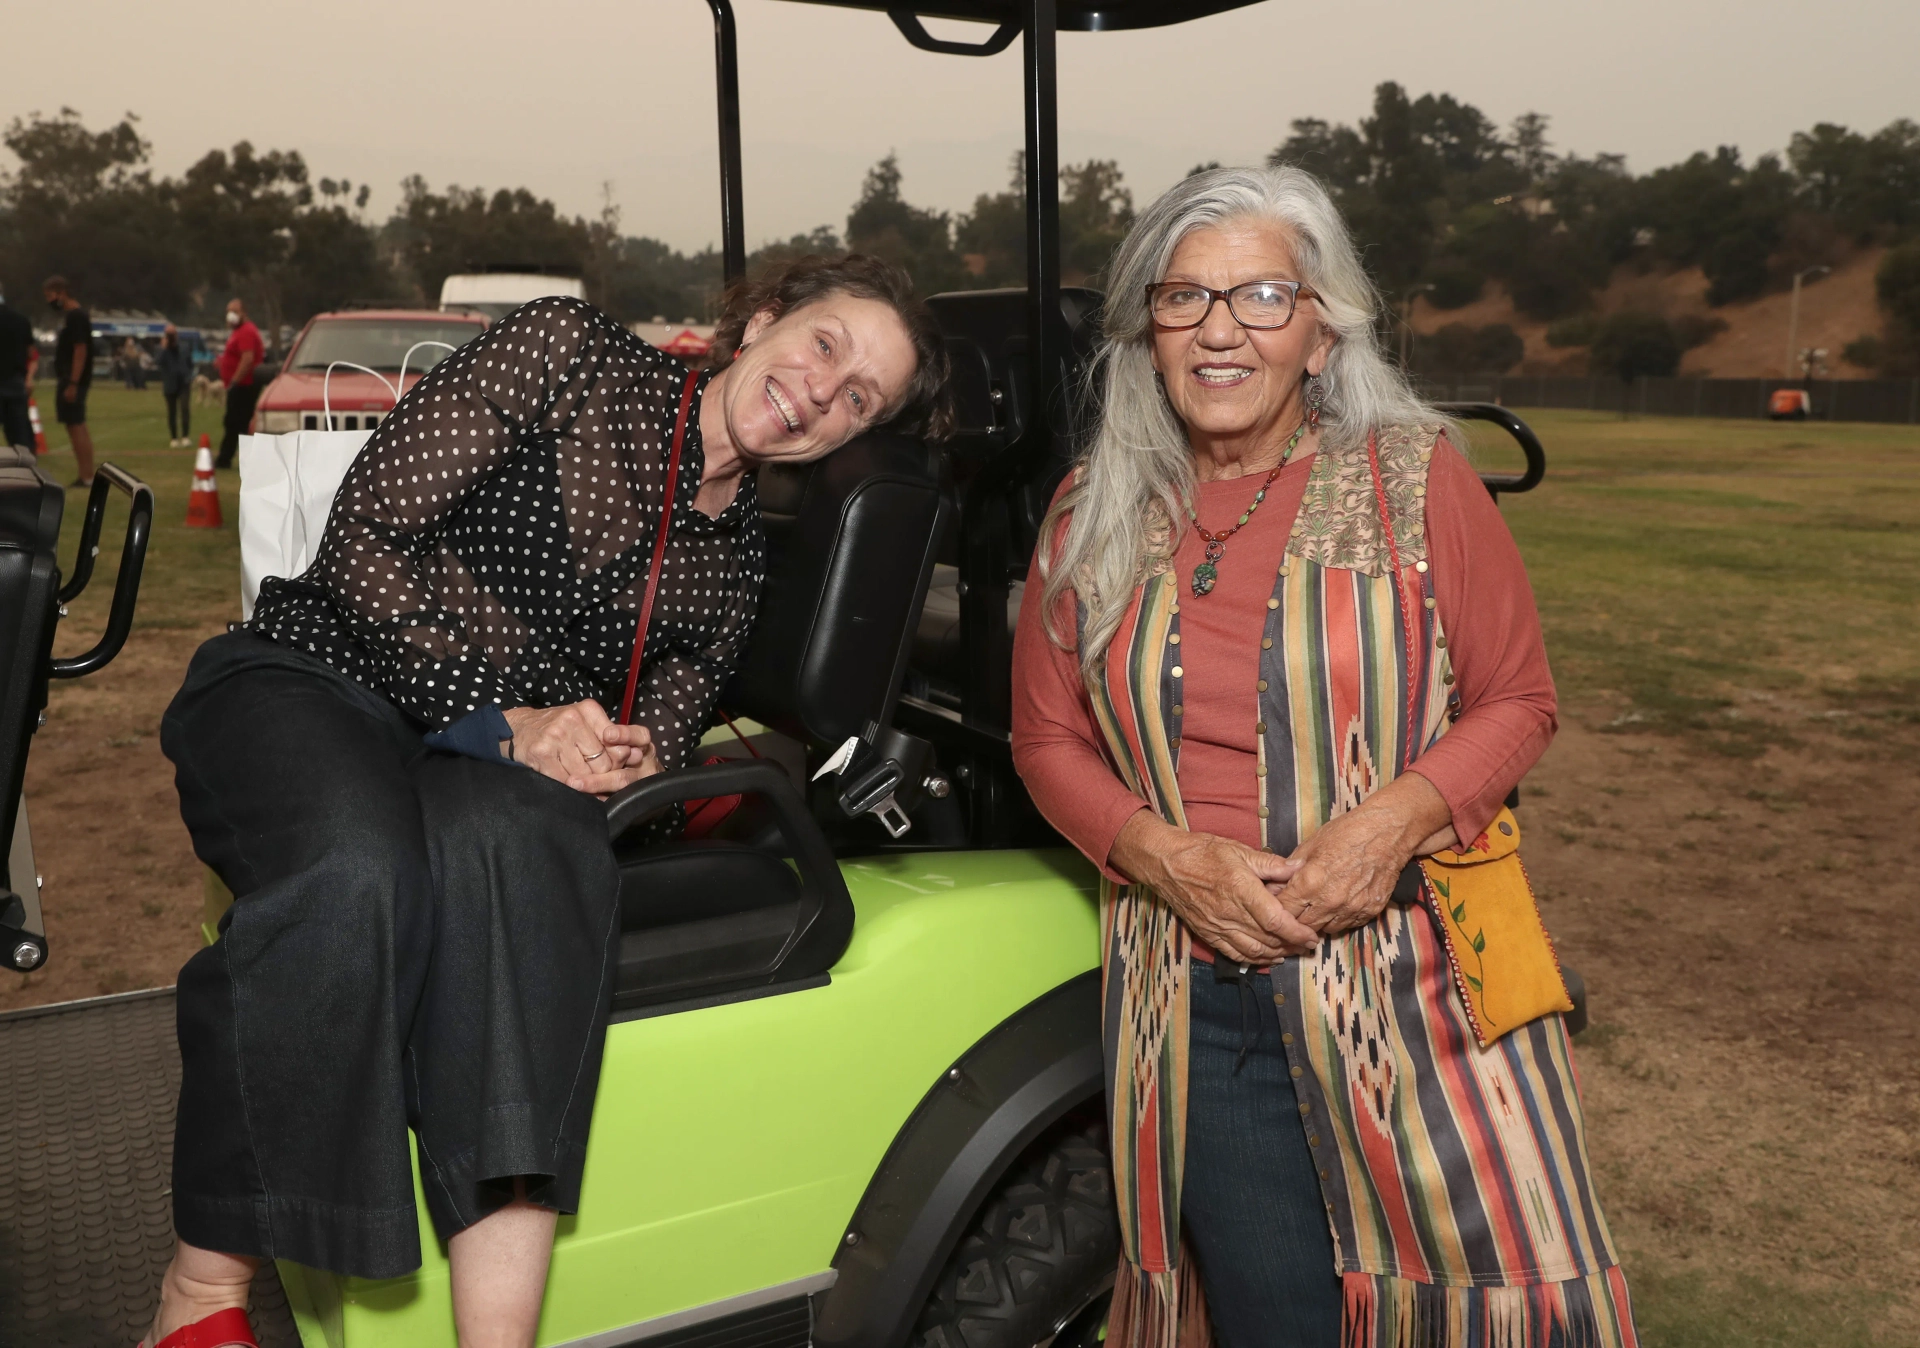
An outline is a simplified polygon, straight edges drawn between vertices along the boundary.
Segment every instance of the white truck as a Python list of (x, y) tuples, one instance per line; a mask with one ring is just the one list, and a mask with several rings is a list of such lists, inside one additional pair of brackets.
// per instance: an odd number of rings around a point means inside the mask
[(443, 312), (478, 312), (496, 321), (521, 305), (533, 300), (550, 296), (585, 297), (584, 285), (580, 277), (524, 272), (499, 271), (447, 275), (442, 286), (438, 308)]

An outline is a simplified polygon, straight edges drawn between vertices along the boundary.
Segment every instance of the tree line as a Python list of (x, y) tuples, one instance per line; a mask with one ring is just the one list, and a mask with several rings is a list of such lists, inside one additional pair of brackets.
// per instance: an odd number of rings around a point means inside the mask
[[(1550, 343), (1590, 351), (1597, 365), (1656, 373), (1716, 330), (1712, 317), (1675, 324), (1657, 315), (1594, 316), (1595, 296), (1620, 266), (1702, 269), (1711, 306), (1749, 299), (1863, 245), (1890, 246), (1876, 279), (1887, 335), (1864, 335), (1845, 354), (1856, 366), (1892, 374), (1920, 370), (1920, 126), (1904, 118), (1870, 134), (1823, 122), (1750, 163), (1729, 145), (1635, 177), (1619, 155), (1555, 153), (1546, 116), (1528, 112), (1503, 130), (1470, 103), (1381, 83), (1368, 116), (1351, 125), (1302, 117), (1268, 158), (1318, 173), (1347, 215), (1377, 285), (1398, 314), (1418, 295), (1443, 311), (1467, 306), (1498, 281), (1522, 315), (1549, 323)], [(446, 274), (489, 264), (575, 269), (595, 300), (623, 319), (709, 317), (720, 293), (720, 258), (713, 248), (687, 253), (624, 232), (611, 192), (597, 217), (569, 216), (525, 189), (433, 188), (416, 174), (387, 220), (369, 218), (367, 185), (312, 175), (297, 150), (212, 149), (176, 178), (157, 176), (135, 115), (97, 132), (66, 108), (56, 116), (15, 118), (2, 138), (19, 165), (0, 179), (0, 281), (10, 295), (33, 294), (45, 274), (69, 274), (95, 308), (156, 309), (189, 321), (214, 318), (230, 294), (243, 294), (260, 316), (296, 324), (318, 310), (356, 303), (431, 303)], [(844, 223), (764, 245), (750, 265), (807, 251), (859, 248), (901, 262), (923, 293), (1024, 281), (1024, 165), (1014, 156), (1007, 186), (951, 214), (911, 203), (892, 154), (870, 169)], [(1133, 197), (1116, 162), (1095, 159), (1061, 170), (1062, 271), (1068, 281), (1096, 283), (1134, 216)], [(1509, 368), (1521, 355), (1512, 329), (1454, 323), (1412, 347), (1415, 364), (1436, 373)]]
[[(1468, 305), (1497, 279), (1521, 315), (1550, 322), (1550, 344), (1593, 348), (1602, 361), (1668, 367), (1635, 371), (1672, 373), (1682, 349), (1705, 341), (1721, 325), (1710, 316), (1675, 325), (1649, 313), (1594, 319), (1594, 297), (1619, 267), (1700, 268), (1708, 281), (1707, 302), (1716, 307), (1784, 287), (1796, 271), (1837, 262), (1853, 247), (1891, 245), (1876, 279), (1889, 336), (1866, 336), (1846, 353), (1855, 365), (1900, 374), (1920, 368), (1920, 125), (1902, 118), (1869, 135), (1827, 122), (1793, 135), (1784, 155), (1764, 153), (1750, 163), (1731, 145), (1635, 177), (1619, 155), (1556, 154), (1548, 139), (1548, 118), (1524, 113), (1504, 132), (1476, 108), (1442, 93), (1411, 97), (1399, 84), (1383, 83), (1376, 88), (1371, 115), (1352, 126), (1298, 119), (1269, 162), (1299, 164), (1325, 179), (1365, 248), (1367, 264), (1390, 303), (1405, 304), (1418, 294), (1442, 311)], [(1435, 356), (1457, 360), (1469, 339), (1455, 331)]]

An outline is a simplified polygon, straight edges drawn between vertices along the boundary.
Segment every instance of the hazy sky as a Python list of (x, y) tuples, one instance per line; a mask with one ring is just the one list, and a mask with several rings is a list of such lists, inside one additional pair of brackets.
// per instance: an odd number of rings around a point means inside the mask
[[(372, 183), (376, 218), (392, 209), (401, 177), (418, 171), (434, 185), (527, 186), (572, 213), (596, 213), (609, 181), (628, 230), (690, 249), (718, 238), (711, 28), (704, 0), (342, 0), (231, 11), (109, 0), (60, 25), (69, 58), (14, 61), (0, 90), (0, 119), (72, 105), (95, 127), (136, 111), (162, 171), (177, 172), (210, 147), (239, 141), (303, 151), (313, 174)], [(1115, 158), (1141, 202), (1201, 161), (1258, 161), (1301, 115), (1350, 122), (1366, 114), (1376, 82), (1455, 94), (1503, 124), (1527, 109), (1547, 113), (1558, 149), (1623, 152), (1638, 171), (1726, 142), (1753, 156), (1822, 119), (1872, 131), (1898, 116), (1920, 117), (1920, 5), (1911, 0), (1838, 0), (1818, 6), (1774, 0), (1611, 0), (1604, 4), (1474, 0), (1310, 5), (1269, 0), (1229, 14), (1151, 32), (1061, 36), (1061, 159)], [(897, 150), (909, 200), (957, 211), (1006, 181), (1008, 156), (1021, 143), (1019, 46), (988, 60), (927, 55), (909, 48), (882, 14), (775, 0), (738, 0), (749, 243), (843, 221), (868, 165)], [(984, 34), (978, 27), (947, 25), (954, 36)]]

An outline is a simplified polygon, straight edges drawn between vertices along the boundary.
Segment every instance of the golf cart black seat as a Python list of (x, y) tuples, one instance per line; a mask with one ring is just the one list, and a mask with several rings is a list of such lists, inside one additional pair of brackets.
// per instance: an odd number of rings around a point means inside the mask
[[(665, 773), (629, 788), (609, 802), (609, 819), (622, 874), (622, 934), (615, 1012), (686, 1000), (821, 983), (851, 937), (853, 909), (827, 837), (808, 806), (804, 785), (772, 760), (739, 759)], [(727, 709), (800, 742), (814, 763), (855, 736), (869, 746), (889, 726), (946, 513), (932, 457), (921, 441), (873, 433), (804, 468), (763, 468), (758, 483), (769, 552), (767, 584), (747, 657), (721, 699)], [(731, 795), (747, 797), (742, 809), (767, 823), (751, 840), (708, 839), (644, 845), (628, 838), (636, 825), (680, 801)]]
[[(64, 504), (64, 491), (36, 467), (31, 452), (0, 444), (0, 838), (11, 844), (19, 808), (27, 754), (45, 696), (55, 623), (59, 570), (56, 551)], [(0, 912), (0, 922), (16, 928), (24, 923), (32, 876), (14, 876), (0, 869), (0, 891), (21, 890), (0, 903), (18, 912)], [(0, 867), (11, 867), (11, 846), (0, 848)]]
[[(995, 458), (1021, 438), (1029, 395), (1026, 288), (936, 294), (927, 301), (947, 337), (958, 426), (952, 445), (956, 484), (962, 492)], [(1068, 466), (1074, 432), (1088, 409), (1069, 405), (1051, 409), (1057, 431), (1047, 463), (1011, 466), (1013, 480), (1006, 497), (1012, 548), (1021, 559), (1030, 557), (1043, 516)], [(937, 685), (957, 679), (962, 654), (958, 552), (949, 546), (936, 567), (915, 641), (912, 669)], [(1071, 374), (1087, 365), (1097, 338), (1103, 295), (1087, 288), (1062, 288), (1061, 313), (1069, 336), (1067, 388), (1075, 386)], [(1009, 632), (1017, 622), (1024, 586), (1024, 574), (1012, 578), (1007, 613)]]
[[(81, 677), (101, 669), (115, 657), (130, 631), (151, 523), (152, 495), (148, 488), (112, 463), (99, 465), (88, 500), (73, 574), (64, 581), (56, 555), (67, 493), (38, 465), (31, 449), (0, 445), (0, 965), (26, 973), (46, 962), (47, 946), (39, 901), (38, 882), (22, 798), (27, 754), (47, 703), (49, 679)], [(56, 659), (52, 654), (56, 628), (68, 602), (82, 592), (90, 581), (109, 493), (126, 492), (130, 502), (127, 531), (106, 630), (94, 647), (79, 655)]]

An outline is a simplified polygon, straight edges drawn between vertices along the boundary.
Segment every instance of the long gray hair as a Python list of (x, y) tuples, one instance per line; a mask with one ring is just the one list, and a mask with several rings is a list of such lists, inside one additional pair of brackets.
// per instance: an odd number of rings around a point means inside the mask
[(1381, 353), (1376, 326), (1381, 300), (1365, 272), (1342, 218), (1318, 178), (1296, 167), (1215, 169), (1190, 176), (1159, 197), (1141, 215), (1111, 260), (1102, 339), (1089, 379), (1102, 396), (1102, 419), (1076, 466), (1073, 485), (1057, 499), (1041, 530), (1042, 599), (1051, 639), (1071, 650), (1073, 633), (1054, 631), (1057, 603), (1070, 587), (1085, 610), (1077, 638), (1082, 668), (1092, 669), (1104, 652), (1148, 568), (1173, 551), (1196, 480), (1187, 433), (1155, 377), (1146, 286), (1162, 279), (1179, 242), (1191, 231), (1241, 220), (1272, 221), (1288, 233), (1298, 279), (1317, 292), (1320, 323), (1337, 337), (1325, 369), (1320, 451), (1334, 453), (1361, 447), (1375, 428), (1447, 420), (1421, 399)]

